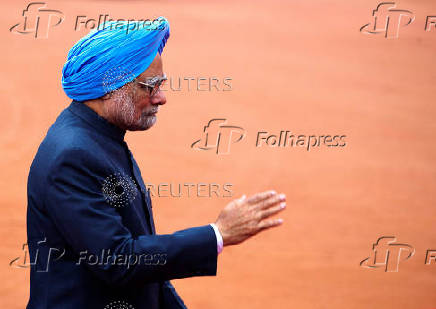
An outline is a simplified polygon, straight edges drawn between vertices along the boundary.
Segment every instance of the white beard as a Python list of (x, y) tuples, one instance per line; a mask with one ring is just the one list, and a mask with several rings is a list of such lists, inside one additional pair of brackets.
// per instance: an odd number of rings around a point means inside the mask
[(113, 115), (113, 122), (124, 129), (133, 131), (142, 130), (146, 130), (150, 128), (155, 124), (157, 119), (156, 115), (151, 115), (148, 113), (158, 112), (158, 106), (151, 108), (151, 110), (143, 113), (135, 120), (135, 114), (134, 91), (132, 92), (130, 88), (132, 84), (127, 84), (113, 92), (111, 98), (113, 102), (106, 110), (107, 115)]

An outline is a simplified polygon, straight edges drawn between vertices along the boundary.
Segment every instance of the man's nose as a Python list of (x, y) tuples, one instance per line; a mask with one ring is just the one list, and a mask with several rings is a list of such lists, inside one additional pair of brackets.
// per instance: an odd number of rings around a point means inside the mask
[(158, 90), (156, 94), (151, 98), (151, 104), (156, 105), (162, 105), (166, 104), (166, 97), (163, 91), (161, 90), (162, 89)]

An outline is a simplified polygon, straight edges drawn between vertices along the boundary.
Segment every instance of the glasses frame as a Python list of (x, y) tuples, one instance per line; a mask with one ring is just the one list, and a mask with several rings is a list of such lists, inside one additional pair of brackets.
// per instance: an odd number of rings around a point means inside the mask
[(161, 84), (167, 80), (167, 77), (165, 73), (161, 78), (161, 76), (157, 76), (149, 78), (144, 82), (138, 81), (138, 85), (139, 84), (142, 86), (146, 86), (149, 91), (150, 98), (151, 97), (153, 97), (160, 89)]

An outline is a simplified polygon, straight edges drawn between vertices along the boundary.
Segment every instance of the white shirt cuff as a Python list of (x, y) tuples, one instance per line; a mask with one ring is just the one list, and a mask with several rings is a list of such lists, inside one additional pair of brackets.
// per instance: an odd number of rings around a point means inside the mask
[(210, 223), (210, 224), (214, 230), (216, 236), (217, 242), (217, 252), (218, 254), (222, 252), (223, 248), (223, 240), (222, 236), (217, 227), (214, 223)]

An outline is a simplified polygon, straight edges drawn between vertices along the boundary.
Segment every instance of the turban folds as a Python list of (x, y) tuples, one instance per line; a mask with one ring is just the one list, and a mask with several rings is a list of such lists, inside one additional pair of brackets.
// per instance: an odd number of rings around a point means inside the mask
[(77, 42), (70, 50), (62, 71), (62, 85), (67, 96), (76, 101), (82, 101), (99, 98), (105, 94), (114, 90), (133, 80), (147, 69), (158, 53), (161, 54), (169, 36), (169, 23), (164, 17), (160, 17), (147, 25), (145, 21), (113, 21), (102, 24)]

